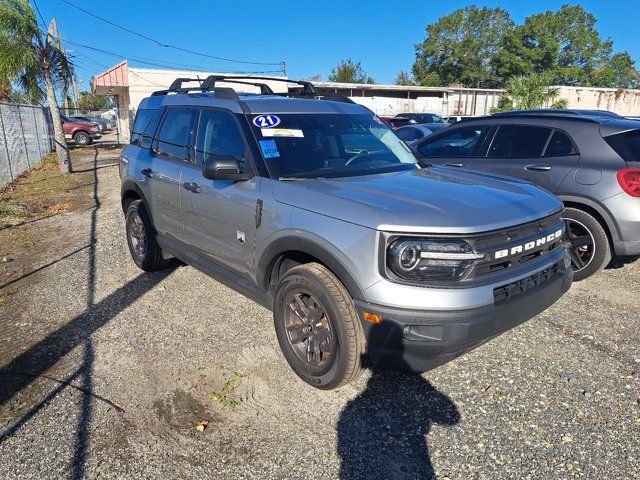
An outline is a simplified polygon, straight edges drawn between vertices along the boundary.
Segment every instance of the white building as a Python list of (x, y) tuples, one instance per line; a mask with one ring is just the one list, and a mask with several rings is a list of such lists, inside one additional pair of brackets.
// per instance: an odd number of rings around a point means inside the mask
[[(321, 94), (337, 93), (347, 96), (382, 116), (393, 116), (402, 112), (426, 112), (444, 115), (488, 115), (503, 91), (498, 89), (410, 86), (321, 82), (313, 82)], [(155, 91), (165, 89), (178, 77), (205, 79), (209, 75), (223, 75), (225, 73), (134, 68), (124, 61), (94, 77), (93, 92), (99, 95), (117, 96), (121, 135), (128, 140), (131, 122), (141, 100)], [(640, 90), (593, 88), (560, 86), (559, 97), (567, 99), (569, 109), (598, 109), (609, 110), (622, 115), (640, 115)], [(285, 93), (289, 90), (287, 82), (265, 81), (275, 93)], [(229, 86), (239, 91), (258, 92), (257, 88), (252, 86), (220, 83), (221, 86)]]

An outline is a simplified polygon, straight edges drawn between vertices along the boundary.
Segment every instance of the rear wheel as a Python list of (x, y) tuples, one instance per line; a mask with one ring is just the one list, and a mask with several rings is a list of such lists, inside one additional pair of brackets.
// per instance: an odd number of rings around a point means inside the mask
[(583, 210), (572, 208), (566, 208), (563, 217), (567, 226), (566, 242), (572, 262), (572, 267), (575, 273), (574, 279), (577, 281), (585, 279), (603, 269), (611, 261), (611, 250), (608, 237), (602, 225), (591, 215)]
[(329, 390), (340, 387), (356, 379), (361, 373), (364, 364), (365, 344), (364, 333), (352, 299), (340, 281), (325, 267), (316, 263), (309, 263), (292, 268), (285, 273), (276, 289), (274, 303), (274, 320), (276, 332), (280, 346), (287, 361), (296, 374), (304, 381), (317, 388)]
[(152, 225), (145, 205), (142, 200), (136, 200), (131, 203), (127, 209), (126, 214), (126, 230), (127, 240), (131, 256), (138, 267), (145, 271), (153, 271), (163, 269), (169, 265), (171, 260), (163, 258), (161, 250), (156, 240), (155, 231)]
[(91, 144), (92, 140), (89, 134), (85, 132), (81, 131), (80, 132), (76, 132), (73, 137), (75, 142), (79, 145), (81, 146), (85, 146)]

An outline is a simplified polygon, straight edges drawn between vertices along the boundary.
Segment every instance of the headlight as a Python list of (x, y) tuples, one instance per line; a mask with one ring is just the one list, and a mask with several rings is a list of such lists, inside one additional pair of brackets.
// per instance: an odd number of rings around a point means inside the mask
[(401, 280), (418, 283), (426, 283), (431, 281), (461, 280), (473, 266), (486, 258), (485, 254), (481, 254), (474, 252), (470, 245), (464, 241), (456, 240), (424, 239), (403, 237), (393, 241), (387, 248), (386, 260), (388, 269)]

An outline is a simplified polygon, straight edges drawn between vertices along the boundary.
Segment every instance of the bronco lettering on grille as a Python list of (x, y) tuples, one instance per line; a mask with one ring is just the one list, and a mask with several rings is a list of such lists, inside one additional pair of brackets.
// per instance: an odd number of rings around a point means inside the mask
[(562, 237), (563, 233), (562, 229), (543, 237), (531, 241), (524, 244), (514, 246), (509, 249), (500, 250), (495, 252), (494, 257), (495, 259), (499, 259), (514, 255), (535, 249), (536, 248), (552, 242)]

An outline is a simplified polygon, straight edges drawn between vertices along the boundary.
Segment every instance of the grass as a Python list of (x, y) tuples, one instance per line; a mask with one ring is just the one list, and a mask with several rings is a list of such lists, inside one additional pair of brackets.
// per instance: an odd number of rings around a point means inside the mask
[[(92, 172), (65, 174), (60, 173), (54, 153), (45, 157), (41, 163), (34, 167), (28, 172), (3, 188), (0, 192), (0, 227), (15, 224), (17, 220), (25, 220), (44, 217), (68, 211), (80, 207), (88, 206), (92, 203), (89, 194), (92, 188), (93, 176)], [(75, 151), (73, 156), (79, 155)]]
[(224, 407), (234, 410), (242, 404), (242, 400), (233, 397), (234, 393), (239, 386), (242, 378), (246, 376), (236, 371), (232, 371), (229, 378), (227, 380), (220, 391), (213, 391), (209, 393), (209, 396), (220, 403)]

